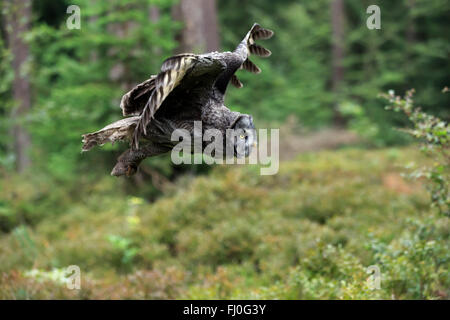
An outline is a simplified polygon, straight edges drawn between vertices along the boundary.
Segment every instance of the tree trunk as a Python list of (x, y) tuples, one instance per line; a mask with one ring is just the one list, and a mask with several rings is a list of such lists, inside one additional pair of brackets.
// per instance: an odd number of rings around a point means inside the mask
[(13, 97), (17, 104), (11, 115), (13, 126), (12, 131), (14, 142), (14, 150), (16, 157), (16, 167), (18, 172), (23, 172), (31, 163), (28, 153), (28, 150), (31, 145), (31, 138), (21, 121), (31, 108), (31, 89), (28, 75), (23, 72), (24, 64), (27, 60), (29, 56), (29, 48), (23, 38), (25, 33), (28, 31), (31, 19), (31, 1), (25, 0), (6, 0), (5, 3), (6, 14), (4, 16), (7, 21), (8, 47), (10, 47), (13, 57), (12, 66), (14, 71), (13, 92)]
[(149, 9), (149, 17), (150, 21), (155, 22), (157, 22), (160, 18), (160, 11), (158, 7), (153, 5), (151, 5)]
[(415, 20), (414, 22), (412, 11), (414, 10), (415, 6), (415, 0), (407, 0), (407, 5), (409, 12), (408, 25), (407, 23), (406, 35), (408, 46), (408, 50), (412, 51), (411, 50), (412, 46), (415, 42), (416, 41), (416, 37)]
[[(152, 4), (149, 8), (149, 20), (153, 23), (157, 23), (160, 19), (161, 15), (160, 10), (157, 6), (153, 5)], [(161, 47), (156, 46), (154, 47), (153, 48), (153, 55), (156, 56), (161, 56), (162, 51)], [(158, 29), (156, 29), (154, 30), (155, 34), (160, 35), (160, 30)]]
[(206, 51), (208, 52), (215, 51), (219, 51), (220, 44), (218, 26), (217, 9), (215, 0), (203, 0), (203, 30), (206, 43)]
[[(344, 78), (344, 68), (343, 64), (344, 54), (344, 7), (343, 0), (332, 0), (330, 4), (331, 8), (332, 36), (332, 84), (331, 86), (337, 100), (339, 99), (340, 88)], [(334, 123), (338, 126), (342, 126), (344, 121), (342, 117), (337, 109), (338, 105), (338, 101), (335, 102), (334, 109)]]
[(174, 7), (172, 12), (174, 19), (183, 22), (183, 28), (176, 38), (179, 44), (177, 52), (188, 52), (203, 53), (207, 51), (215, 51), (219, 49), (219, 40), (218, 31), (217, 12), (215, 0), (180, 0), (179, 4)]

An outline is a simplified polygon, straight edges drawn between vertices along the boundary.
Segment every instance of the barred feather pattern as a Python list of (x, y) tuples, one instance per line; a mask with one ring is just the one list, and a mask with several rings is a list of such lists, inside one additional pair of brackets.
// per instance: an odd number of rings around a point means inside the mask
[[(251, 55), (255, 55), (263, 57), (268, 57), (271, 55), (271, 51), (255, 43), (256, 40), (263, 40), (270, 39), (275, 33), (271, 30), (263, 28), (258, 24), (255, 23), (251, 29), (247, 34), (243, 41), (246, 45), (246, 59), (243, 63), (240, 68), (256, 74), (260, 73), (261, 69), (251, 61), (248, 57)], [(240, 88), (244, 85), (234, 76), (231, 78), (231, 82), (235, 87)], [(235, 85), (238, 83), (238, 81), (240, 85)]]
[(137, 100), (146, 94), (150, 94), (152, 89), (154, 89), (155, 85), (155, 81), (156, 75), (152, 75), (150, 78), (136, 86), (131, 90), (124, 95), (121, 100), (120, 107), (122, 110), (123, 116), (133, 115), (140, 114), (142, 111), (144, 106), (142, 102)]
[(251, 61), (252, 60), (246, 59), (243, 64), (242, 67), (243, 69), (253, 73), (257, 74), (261, 72), (261, 71), (262, 70)]
[(131, 147), (136, 150), (139, 148), (139, 138), (143, 135), (147, 135), (146, 128), (147, 126), (165, 99), (180, 82), (186, 73), (192, 66), (196, 56), (192, 54), (183, 54), (171, 57), (165, 60), (161, 68), (161, 72), (156, 76), (154, 89), (148, 101), (143, 110), (139, 121), (134, 132), (131, 143)]
[(256, 44), (253, 44), (248, 47), (250, 53), (256, 55), (263, 57), (268, 57), (271, 55), (271, 51), (261, 46)]
[(131, 137), (134, 130), (139, 120), (138, 116), (133, 117), (128, 117), (115, 122), (95, 132), (82, 135), (83, 139), (82, 141), (83, 143), (82, 152), (87, 151), (97, 145), (102, 145), (108, 142), (113, 143), (117, 141), (123, 141), (127, 140)]
[(231, 78), (231, 84), (237, 88), (242, 88), (243, 86), (242, 82), (238, 79), (236, 75), (233, 75)]

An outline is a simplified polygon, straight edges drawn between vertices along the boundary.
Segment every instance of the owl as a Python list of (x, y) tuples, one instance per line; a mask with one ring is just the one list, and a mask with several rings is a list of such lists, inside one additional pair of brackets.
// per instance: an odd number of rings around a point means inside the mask
[[(97, 145), (102, 145), (108, 142), (128, 141), (131, 147), (120, 155), (111, 173), (114, 176), (130, 176), (136, 173), (139, 165), (143, 159), (171, 151), (177, 142), (172, 139), (173, 130), (182, 129), (194, 137), (195, 131), (195, 123), (201, 123), (201, 130), (216, 129), (227, 137), (226, 131), (239, 129), (242, 134), (232, 141), (225, 137), (224, 145), (231, 143), (236, 151), (231, 153), (232, 157), (248, 156), (256, 142), (252, 115), (232, 111), (224, 105), (225, 94), (229, 83), (238, 88), (244, 86), (235, 74), (240, 68), (257, 74), (262, 71), (248, 58), (252, 55), (267, 57), (272, 54), (269, 50), (255, 43), (256, 40), (270, 39), (273, 35), (273, 31), (266, 29), (255, 23), (233, 52), (214, 52), (198, 55), (190, 53), (179, 54), (166, 59), (162, 64), (161, 71), (133, 88), (122, 97), (120, 107), (125, 118), (111, 124), (96, 132), (83, 135), (82, 151), (87, 151)], [(243, 152), (236, 152), (238, 145), (243, 146)]]

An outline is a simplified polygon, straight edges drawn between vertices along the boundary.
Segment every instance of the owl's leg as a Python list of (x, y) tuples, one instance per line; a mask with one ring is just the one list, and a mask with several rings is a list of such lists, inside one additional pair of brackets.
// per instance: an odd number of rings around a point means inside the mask
[(150, 142), (142, 146), (137, 150), (128, 149), (123, 153), (119, 157), (116, 164), (111, 173), (112, 176), (120, 176), (125, 175), (129, 177), (133, 175), (137, 172), (137, 169), (142, 160), (148, 157), (155, 156), (167, 152), (172, 148), (165, 146), (163, 146)]

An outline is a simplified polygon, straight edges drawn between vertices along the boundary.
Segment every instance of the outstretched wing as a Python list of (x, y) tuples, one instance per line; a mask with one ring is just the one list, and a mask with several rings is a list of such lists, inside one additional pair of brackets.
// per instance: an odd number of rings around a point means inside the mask
[[(148, 98), (143, 108), (136, 104), (137, 111), (141, 111), (140, 119), (135, 129), (131, 143), (132, 148), (137, 149), (139, 148), (139, 139), (141, 136), (146, 134), (146, 128), (148, 124), (165, 99), (180, 82), (183, 78), (187, 71), (193, 67), (198, 59), (198, 56), (193, 54), (181, 54), (169, 58), (164, 61), (159, 74), (148, 80), (148, 93), (147, 91)], [(125, 103), (123, 110), (133, 110), (133, 108), (128, 107)], [(130, 93), (130, 98), (132, 95), (133, 89)], [(126, 99), (126, 94), (122, 100)], [(134, 96), (138, 97), (139, 93)]]
[[(271, 51), (255, 43), (256, 40), (261, 40), (270, 39), (274, 34), (273, 30), (266, 29), (255, 23), (245, 37), (238, 46), (233, 53), (237, 54), (240, 58), (242, 62), (239, 68), (257, 74), (261, 72), (261, 69), (252, 62), (249, 58), (249, 56), (254, 55), (264, 57), (268, 57), (271, 55)], [(234, 73), (230, 80), (231, 84), (240, 89), (243, 85), (241, 81), (237, 77)]]
[(152, 75), (150, 78), (136, 86), (131, 90), (124, 95), (121, 100), (120, 107), (122, 110), (123, 116), (135, 115), (139, 115), (143, 110), (151, 94), (155, 87), (156, 75)]
[[(174, 56), (167, 59), (162, 63), (161, 71), (153, 80), (149, 79), (149, 89), (147, 101), (143, 108), (131, 142), (131, 146), (134, 150), (139, 148), (139, 138), (147, 134), (146, 129), (152, 118), (167, 98), (180, 83), (187, 86), (187, 83), (194, 84), (201, 78), (205, 90), (210, 90), (210, 87), (206, 85), (206, 78), (212, 84), (216, 78), (226, 67), (226, 63), (222, 60), (209, 55), (197, 55), (188, 53)], [(197, 98), (193, 95), (192, 100)], [(187, 73), (189, 76), (186, 80)], [(133, 110), (132, 107), (127, 109)], [(135, 97), (139, 97), (138, 93)]]
[[(237, 87), (242, 87), (242, 84), (234, 73), (238, 69), (244, 69), (254, 73), (258, 73), (262, 71), (252, 62), (247, 58), (251, 55), (255, 55), (266, 57), (270, 55), (270, 51), (256, 44), (255, 41), (261, 39), (269, 39), (273, 34), (272, 30), (265, 29), (255, 23), (234, 52), (218, 53), (216, 52), (202, 55), (188, 54), (176, 55), (165, 60), (158, 75), (154, 76), (140, 84), (124, 95), (121, 102), (121, 106), (124, 115), (133, 115), (140, 114), (140, 119), (136, 126), (131, 142), (131, 146), (134, 150), (139, 148), (139, 138), (147, 134), (146, 130), (147, 126), (164, 101), (179, 84), (183, 82), (183, 86), (191, 82), (197, 82), (199, 78), (206, 79), (224, 94), (229, 81)], [(189, 73), (190, 75), (187, 81), (185, 75)]]
[(102, 145), (108, 142), (115, 143), (113, 142), (120, 141), (129, 140), (131, 137), (138, 121), (140, 117), (136, 116), (134, 117), (128, 117), (115, 122), (95, 132), (82, 135), (83, 139), (83, 144), (82, 151), (88, 151), (97, 145)]

